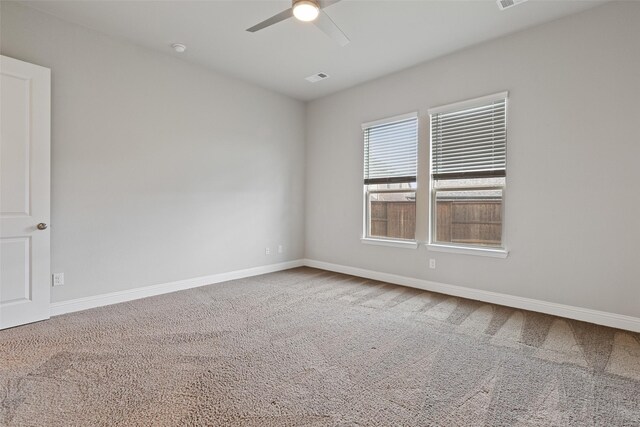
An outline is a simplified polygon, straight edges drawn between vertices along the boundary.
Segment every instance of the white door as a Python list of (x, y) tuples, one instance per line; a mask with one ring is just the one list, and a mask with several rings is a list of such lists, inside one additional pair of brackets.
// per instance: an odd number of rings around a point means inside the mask
[(0, 60), (0, 329), (7, 328), (49, 318), (50, 288), (50, 232), (48, 227), (50, 214), (50, 69), (2, 56)]

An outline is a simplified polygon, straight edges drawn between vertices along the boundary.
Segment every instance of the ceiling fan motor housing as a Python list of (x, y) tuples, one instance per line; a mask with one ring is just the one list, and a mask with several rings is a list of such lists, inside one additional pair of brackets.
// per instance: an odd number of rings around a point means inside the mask
[(294, 7), (297, 5), (295, 4), (302, 3), (312, 4), (314, 5), (318, 8), (320, 8), (320, 5), (318, 1), (316, 0), (292, 0), (292, 7)]

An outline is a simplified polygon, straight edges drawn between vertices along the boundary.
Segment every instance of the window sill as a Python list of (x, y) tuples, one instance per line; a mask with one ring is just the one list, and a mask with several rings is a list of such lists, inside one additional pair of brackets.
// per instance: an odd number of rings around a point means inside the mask
[(461, 254), (482, 256), (500, 258), (506, 258), (508, 255), (508, 251), (504, 249), (475, 248), (469, 247), (453, 246), (438, 244), (426, 244), (428, 251), (442, 252), (455, 253)]
[(361, 242), (365, 244), (374, 245), (394, 247), (405, 248), (410, 249), (414, 249), (418, 248), (418, 243), (415, 241), (390, 240), (385, 239), (365, 238), (361, 238)]

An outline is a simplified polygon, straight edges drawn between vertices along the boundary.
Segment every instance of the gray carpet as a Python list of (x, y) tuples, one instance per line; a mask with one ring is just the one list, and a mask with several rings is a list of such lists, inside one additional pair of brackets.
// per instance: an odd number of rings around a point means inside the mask
[(386, 284), (308, 268), (300, 268), (61, 316), (39, 323), (0, 332), (0, 424), (4, 426), (174, 426), (182, 425), (317, 426), (640, 426), (640, 338), (638, 334)]

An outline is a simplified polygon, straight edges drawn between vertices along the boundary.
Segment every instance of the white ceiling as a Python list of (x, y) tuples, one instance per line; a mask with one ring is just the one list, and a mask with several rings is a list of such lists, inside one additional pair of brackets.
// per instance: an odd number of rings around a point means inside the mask
[[(290, 0), (213, 1), (30, 1), (25, 4), (64, 19), (143, 46), (175, 55), (169, 45), (176, 42), (187, 44), (188, 50), (179, 57), (222, 73), (243, 79), (301, 100), (311, 100), (463, 48), (545, 22), (585, 10), (604, 2), (604, 0), (532, 0), (501, 12), (494, 0), (448, 1), (419, 0), (405, 1), (344, 0), (324, 9), (352, 41), (342, 48), (314, 26), (291, 19), (255, 33), (248, 33), (245, 29), (291, 6)], [(312, 84), (303, 79), (318, 72), (328, 73), (331, 78)]]

